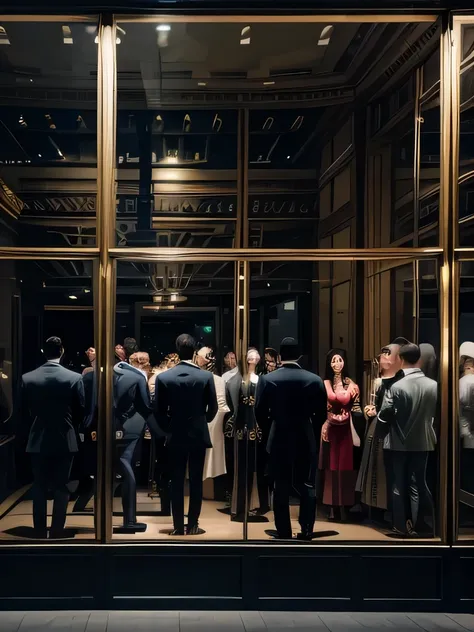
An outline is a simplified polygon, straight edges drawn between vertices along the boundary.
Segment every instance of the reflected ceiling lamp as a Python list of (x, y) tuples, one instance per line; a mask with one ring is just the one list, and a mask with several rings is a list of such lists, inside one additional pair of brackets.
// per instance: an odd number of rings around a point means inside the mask
[(63, 43), (67, 45), (72, 45), (73, 43), (73, 39), (71, 30), (69, 26), (67, 25), (63, 25), (62, 27)]
[(242, 28), (241, 32), (240, 41), (240, 45), (250, 45), (251, 41), (251, 26), (246, 26)]
[(0, 45), (10, 45), (11, 43), (7, 34), (6, 29), (2, 26), (0, 24)]
[(334, 30), (334, 26), (332, 25), (326, 25), (322, 30), (319, 38), (318, 45), (319, 46), (328, 46), (330, 42), (330, 40)]
[(156, 31), (161, 32), (168, 32), (171, 30), (171, 26), (168, 24), (160, 24), (156, 27)]

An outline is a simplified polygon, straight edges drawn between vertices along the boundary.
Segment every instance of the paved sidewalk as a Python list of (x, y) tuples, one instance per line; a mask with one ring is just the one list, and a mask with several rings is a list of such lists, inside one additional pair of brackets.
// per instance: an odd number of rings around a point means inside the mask
[(355, 630), (388, 631), (399, 632), (410, 631), (443, 632), (441, 631), (458, 632), (474, 631), (474, 615), (457, 614), (345, 613), (258, 612), (205, 612), (127, 611), (61, 612), (0, 612), (0, 632), (42, 632), (48, 630), (78, 632), (146, 632), (150, 631), (183, 632), (277, 632), (290, 629), (294, 632), (343, 632)]

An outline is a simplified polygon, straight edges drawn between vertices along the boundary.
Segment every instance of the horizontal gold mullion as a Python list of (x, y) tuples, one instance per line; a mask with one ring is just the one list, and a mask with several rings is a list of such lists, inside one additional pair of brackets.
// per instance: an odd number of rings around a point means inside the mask
[(241, 260), (242, 261), (300, 261), (337, 260), (355, 261), (359, 260), (418, 259), (434, 258), (443, 253), (442, 248), (397, 248), (359, 249), (304, 249), (300, 250), (278, 249), (193, 249), (170, 248), (111, 248), (108, 254), (113, 258), (131, 261), (159, 261), (192, 262)]
[(76, 260), (92, 259), (99, 256), (100, 252), (98, 247), (90, 248), (51, 248), (5, 247), (0, 247), (0, 259), (32, 260), (41, 259)]
[(457, 261), (468, 260), (474, 260), (474, 248), (464, 247), (459, 247), (455, 249), (455, 258)]
[(22, 15), (1, 15), (0, 11), (0, 16), (1, 22), (57, 22), (72, 23), (97, 22), (99, 12), (95, 15), (70, 15), (72, 14), (57, 15), (53, 14), (49, 15), (26, 14)]
[(284, 23), (288, 24), (301, 23), (372, 23), (381, 22), (385, 23), (424, 22), (435, 22), (438, 18), (437, 14), (412, 13), (408, 14), (389, 13), (385, 14), (379, 12), (372, 14), (366, 12), (362, 14), (349, 12), (344, 14), (326, 14), (322, 13), (316, 14), (301, 14), (257, 15), (248, 14), (242, 15), (194, 15), (158, 14), (150, 16), (140, 16), (116, 15), (117, 22), (138, 23), (157, 23), (161, 22), (174, 23), (240, 23), (245, 24), (268, 23)]

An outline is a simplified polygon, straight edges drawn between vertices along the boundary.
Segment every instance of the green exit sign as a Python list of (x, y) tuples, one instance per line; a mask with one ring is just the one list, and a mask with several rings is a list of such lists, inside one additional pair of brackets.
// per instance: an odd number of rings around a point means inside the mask
[(203, 329), (204, 333), (208, 334), (212, 333), (213, 329), (213, 327), (209, 325), (210, 326), (204, 326)]

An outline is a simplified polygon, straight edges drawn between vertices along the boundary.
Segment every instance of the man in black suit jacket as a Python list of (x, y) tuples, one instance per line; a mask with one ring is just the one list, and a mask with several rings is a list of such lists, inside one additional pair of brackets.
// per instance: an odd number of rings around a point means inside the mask
[(147, 378), (147, 372), (139, 367), (149, 366), (149, 357), (147, 353), (137, 352), (130, 356), (130, 364), (120, 362), (114, 366), (114, 407), (116, 430), (123, 435), (117, 440), (118, 458), (118, 466), (122, 479), (123, 528), (119, 531), (131, 533), (146, 531), (147, 524), (137, 522), (137, 503), (136, 482), (134, 468), (135, 455), (140, 441), (144, 434), (145, 425), (148, 422), (152, 431), (155, 430)]
[(37, 537), (45, 538), (47, 534), (47, 500), (48, 488), (54, 491), (54, 499), (50, 538), (57, 538), (63, 535), (69, 496), (68, 484), (74, 455), (78, 452), (77, 431), (83, 420), (85, 411), (84, 390), (82, 376), (59, 365), (64, 351), (61, 340), (54, 336), (46, 341), (44, 351), (47, 361), (44, 365), (24, 375), (22, 379), (22, 423), (28, 423), (29, 433), (26, 451), (32, 455), (32, 466), (34, 478), (33, 493), (33, 520)]
[(167, 443), (170, 452), (172, 475), (171, 494), (174, 529), (171, 535), (184, 535), (184, 486), (186, 467), (189, 463), (190, 496), (188, 518), (187, 535), (199, 534), (198, 522), (202, 504), (203, 485), (202, 481), (206, 450), (212, 447), (208, 426), (218, 412), (218, 407), (213, 374), (202, 370), (192, 361), (197, 347), (193, 337), (183, 333), (176, 341), (177, 352), (181, 360), (177, 366), (158, 375), (155, 384), (155, 411), (158, 424), (168, 435)]
[(267, 450), (269, 457), (269, 472), (274, 481), (274, 512), (276, 529), (279, 538), (292, 538), (292, 532), (289, 505), (289, 499), (292, 482), (300, 489), (300, 508), (299, 521), (301, 528), (300, 539), (311, 539), (316, 515), (316, 478), (320, 433), (327, 414), (327, 398), (324, 384), (318, 376), (302, 369), (298, 363), (300, 353), (296, 341), (290, 337), (282, 341), (281, 348), (282, 367), (260, 378), (257, 390), (255, 412), (260, 427), (271, 421)]

